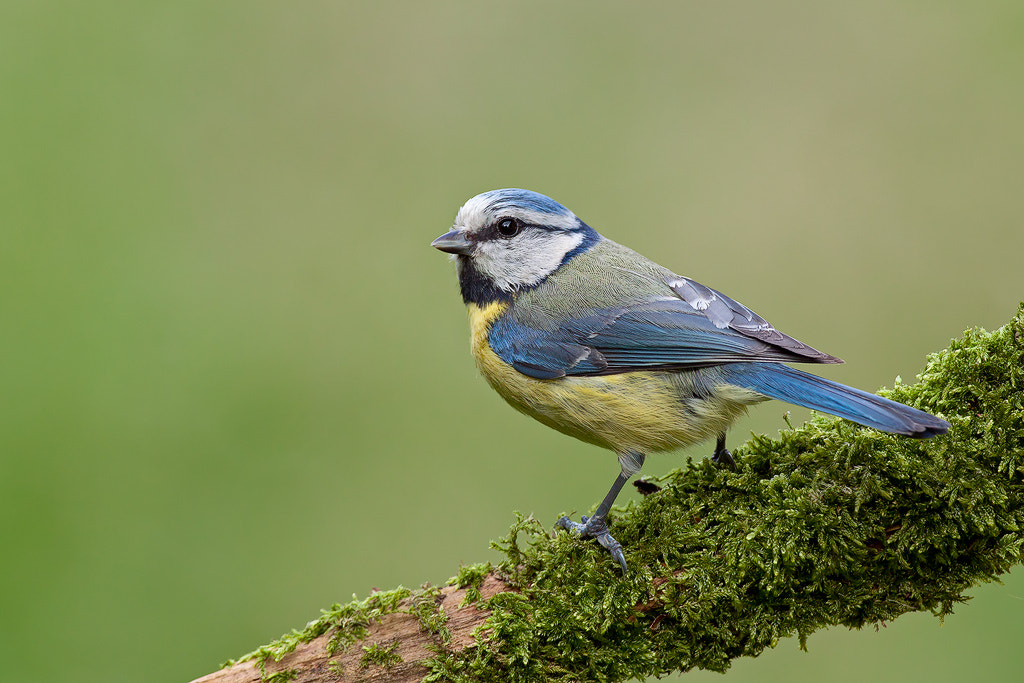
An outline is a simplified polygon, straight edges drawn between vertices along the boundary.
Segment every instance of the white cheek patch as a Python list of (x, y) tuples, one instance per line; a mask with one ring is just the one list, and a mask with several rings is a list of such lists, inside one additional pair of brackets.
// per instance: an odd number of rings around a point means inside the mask
[(479, 271), (489, 277), (499, 289), (510, 292), (539, 283), (559, 267), (566, 256), (582, 243), (584, 236), (577, 232), (565, 233), (532, 229), (525, 231), (515, 238), (504, 240), (492, 240), (480, 243), (473, 257), (474, 264)]

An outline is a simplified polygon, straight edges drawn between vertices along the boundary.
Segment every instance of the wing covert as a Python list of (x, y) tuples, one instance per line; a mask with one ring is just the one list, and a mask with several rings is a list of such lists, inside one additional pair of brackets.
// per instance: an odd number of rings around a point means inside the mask
[(539, 330), (518, 319), (513, 312), (498, 319), (490, 330), (488, 340), (495, 353), (519, 372), (538, 379), (553, 379), (568, 375), (610, 374), (640, 370), (662, 369), (679, 370), (743, 361), (806, 361), (811, 360), (789, 349), (738, 331), (729, 326), (720, 327), (686, 301), (672, 296), (628, 306), (593, 310), (586, 315), (565, 321), (555, 330)]
[(685, 302), (704, 315), (718, 328), (730, 328), (744, 335), (760, 340), (787, 350), (799, 356), (806, 362), (829, 363), (842, 363), (841, 359), (819, 351), (781, 332), (747, 307), (717, 291), (688, 278), (681, 276), (667, 281), (668, 286)]

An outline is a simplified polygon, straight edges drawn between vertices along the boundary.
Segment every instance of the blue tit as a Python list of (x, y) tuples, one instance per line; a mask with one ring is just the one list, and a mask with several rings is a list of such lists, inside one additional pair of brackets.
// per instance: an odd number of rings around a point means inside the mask
[(452, 229), (435, 240), (431, 245), (454, 256), (463, 300), (469, 311), (472, 354), (483, 377), (514, 408), (563, 433), (616, 452), (621, 473), (593, 515), (579, 523), (562, 516), (557, 525), (598, 540), (627, 572), (622, 547), (609, 533), (605, 520), (620, 489), (642, 467), (647, 453), (671, 450), (716, 438), (713, 460), (720, 465), (735, 465), (725, 445), (725, 430), (751, 405), (771, 398), (835, 415), (886, 432), (924, 438), (947, 432), (949, 423), (927, 413), (790, 367), (783, 363), (841, 363), (840, 359), (819, 351), (779, 331), (748, 308), (717, 291), (671, 271), (598, 234), (571, 211), (544, 195), (521, 189), (500, 189), (473, 196), (458, 212)]

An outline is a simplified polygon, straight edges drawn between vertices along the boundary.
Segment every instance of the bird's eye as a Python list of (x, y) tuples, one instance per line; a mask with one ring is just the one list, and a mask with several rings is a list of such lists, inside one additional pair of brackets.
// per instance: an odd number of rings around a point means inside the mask
[(517, 219), (511, 218), (506, 218), (499, 221), (497, 228), (499, 233), (502, 237), (509, 238), (515, 236), (521, 230), (521, 224)]

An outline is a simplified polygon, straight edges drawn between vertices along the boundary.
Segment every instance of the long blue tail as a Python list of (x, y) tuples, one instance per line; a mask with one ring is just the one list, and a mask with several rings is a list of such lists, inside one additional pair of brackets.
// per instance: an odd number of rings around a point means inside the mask
[(731, 363), (721, 367), (725, 382), (755, 391), (769, 397), (834, 415), (883, 431), (920, 438), (926, 438), (946, 432), (950, 425), (946, 421), (914, 408), (777, 363)]

